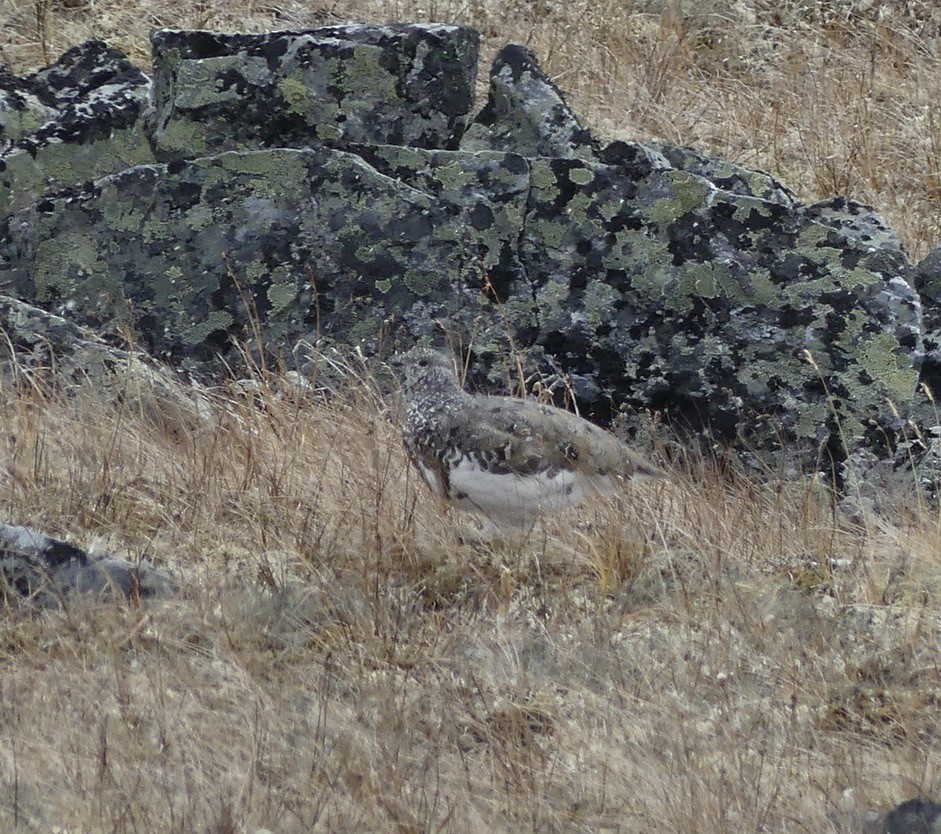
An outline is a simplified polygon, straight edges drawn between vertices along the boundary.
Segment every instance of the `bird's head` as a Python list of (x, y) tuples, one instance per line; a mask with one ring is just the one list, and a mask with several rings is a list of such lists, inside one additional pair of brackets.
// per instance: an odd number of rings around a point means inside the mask
[(408, 396), (419, 396), (434, 391), (460, 389), (453, 361), (445, 352), (426, 347), (418, 346), (402, 353), (396, 354), (389, 363), (402, 379), (403, 389)]

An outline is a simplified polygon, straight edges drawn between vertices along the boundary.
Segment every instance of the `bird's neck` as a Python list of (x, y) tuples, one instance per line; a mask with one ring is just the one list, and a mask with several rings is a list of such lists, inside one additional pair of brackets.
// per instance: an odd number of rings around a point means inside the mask
[(466, 412), (473, 403), (473, 396), (462, 389), (455, 379), (449, 377), (415, 381), (405, 393), (406, 421), (410, 423), (420, 423), (427, 427), (431, 423), (439, 423), (448, 422), (452, 417)]

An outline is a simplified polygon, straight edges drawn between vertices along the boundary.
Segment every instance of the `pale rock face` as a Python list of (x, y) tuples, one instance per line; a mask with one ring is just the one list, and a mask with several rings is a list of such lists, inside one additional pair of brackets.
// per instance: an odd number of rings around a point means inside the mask
[(613, 494), (626, 478), (661, 478), (664, 473), (606, 431), (567, 411), (531, 401), (507, 397), (471, 395), (461, 388), (449, 357), (428, 348), (414, 348), (394, 361), (404, 370), (403, 390), (405, 402), (403, 436), (408, 455), (432, 490), (440, 497), (465, 510), (481, 514), (499, 527), (527, 527), (545, 514), (557, 512), (594, 494)]

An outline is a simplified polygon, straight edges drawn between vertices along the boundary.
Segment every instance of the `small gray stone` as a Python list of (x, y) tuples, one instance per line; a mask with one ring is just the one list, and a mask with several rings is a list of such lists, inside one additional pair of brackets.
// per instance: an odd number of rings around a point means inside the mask
[(170, 596), (177, 591), (177, 583), (167, 574), (146, 561), (133, 564), (123, 559), (107, 555), (93, 557), (80, 548), (24, 527), (0, 523), (0, 599), (25, 601), (42, 606), (53, 605), (73, 595), (102, 598), (113, 597), (153, 598)]
[(864, 834), (941, 834), (941, 805), (922, 798), (915, 798), (899, 805), (874, 821), (867, 823), (864, 829)]

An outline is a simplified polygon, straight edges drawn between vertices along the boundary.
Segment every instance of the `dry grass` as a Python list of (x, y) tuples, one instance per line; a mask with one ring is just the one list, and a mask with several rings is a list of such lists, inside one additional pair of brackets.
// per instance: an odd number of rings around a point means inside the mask
[(0, 0), (0, 57), (16, 71), (33, 70), (88, 37), (99, 37), (124, 50), (144, 68), (150, 63), (148, 32), (153, 27), (206, 28), (224, 31), (267, 31), (349, 21), (440, 21), (476, 25), (484, 35), (480, 93), (485, 93), (487, 68), (494, 53), (507, 42), (527, 43), (567, 95), (576, 112), (603, 138), (656, 139), (696, 147), (747, 166), (767, 170), (808, 201), (843, 194), (873, 205), (897, 230), (914, 258), (925, 256), (941, 237), (941, 9), (933, 0), (740, 0), (736, 4), (714, 0), (516, 0), (500, 3), (488, 0), (337, 0), (311, 3), (306, 0), (207, 2), (189, 0)]
[[(144, 608), (113, 606), (0, 616), (0, 830), (75, 832), (460, 831), (838, 832), (848, 789), (869, 806), (887, 806), (917, 792), (938, 794), (940, 517), (924, 506), (856, 528), (834, 519), (828, 497), (811, 483), (774, 486), (727, 482), (702, 466), (678, 473), (670, 487), (633, 490), (619, 506), (589, 507), (519, 546), (471, 546), (407, 470), (387, 406), (360, 368), (323, 395), (280, 397), (263, 383), (257, 393), (221, 392), (203, 429), (171, 432), (126, 409), (33, 386), (0, 390), (0, 499), (3, 519), (162, 561), (185, 576), (192, 590), (181, 599)], [(588, 123), (605, 137), (666, 139), (769, 170), (808, 201), (840, 192), (874, 204), (918, 258), (937, 242), (941, 197), (941, 88), (935, 3), (761, 3), (689, 19), (654, 2), (438, 2), (232, 3), (0, 0), (2, 57), (18, 72), (36, 67), (89, 36), (103, 37), (146, 65), (150, 25), (265, 31), (345, 20), (442, 20), (474, 24), (484, 31), (485, 61), (508, 40), (528, 43)]]
[(938, 517), (916, 506), (906, 518), (855, 529), (834, 521), (827, 496), (812, 484), (775, 488), (723, 481), (702, 467), (664, 487), (636, 487), (616, 506), (589, 506), (515, 546), (461, 543), (455, 524), (408, 472), (390, 412), (363, 369), (356, 369), (329, 394), (282, 396), (263, 384), (252, 393), (219, 392), (203, 430), (167, 432), (127, 409), (29, 387), (0, 394), (3, 517), (86, 542), (95, 536), (133, 556), (145, 553), (183, 573), (191, 589), (182, 598), (141, 608), (117, 605), (40, 613), (8, 612), (0, 620), (0, 829), (89, 832), (521, 831), (841, 831), (831, 816), (849, 788), (876, 806), (937, 788), (941, 575), (937, 559)]

